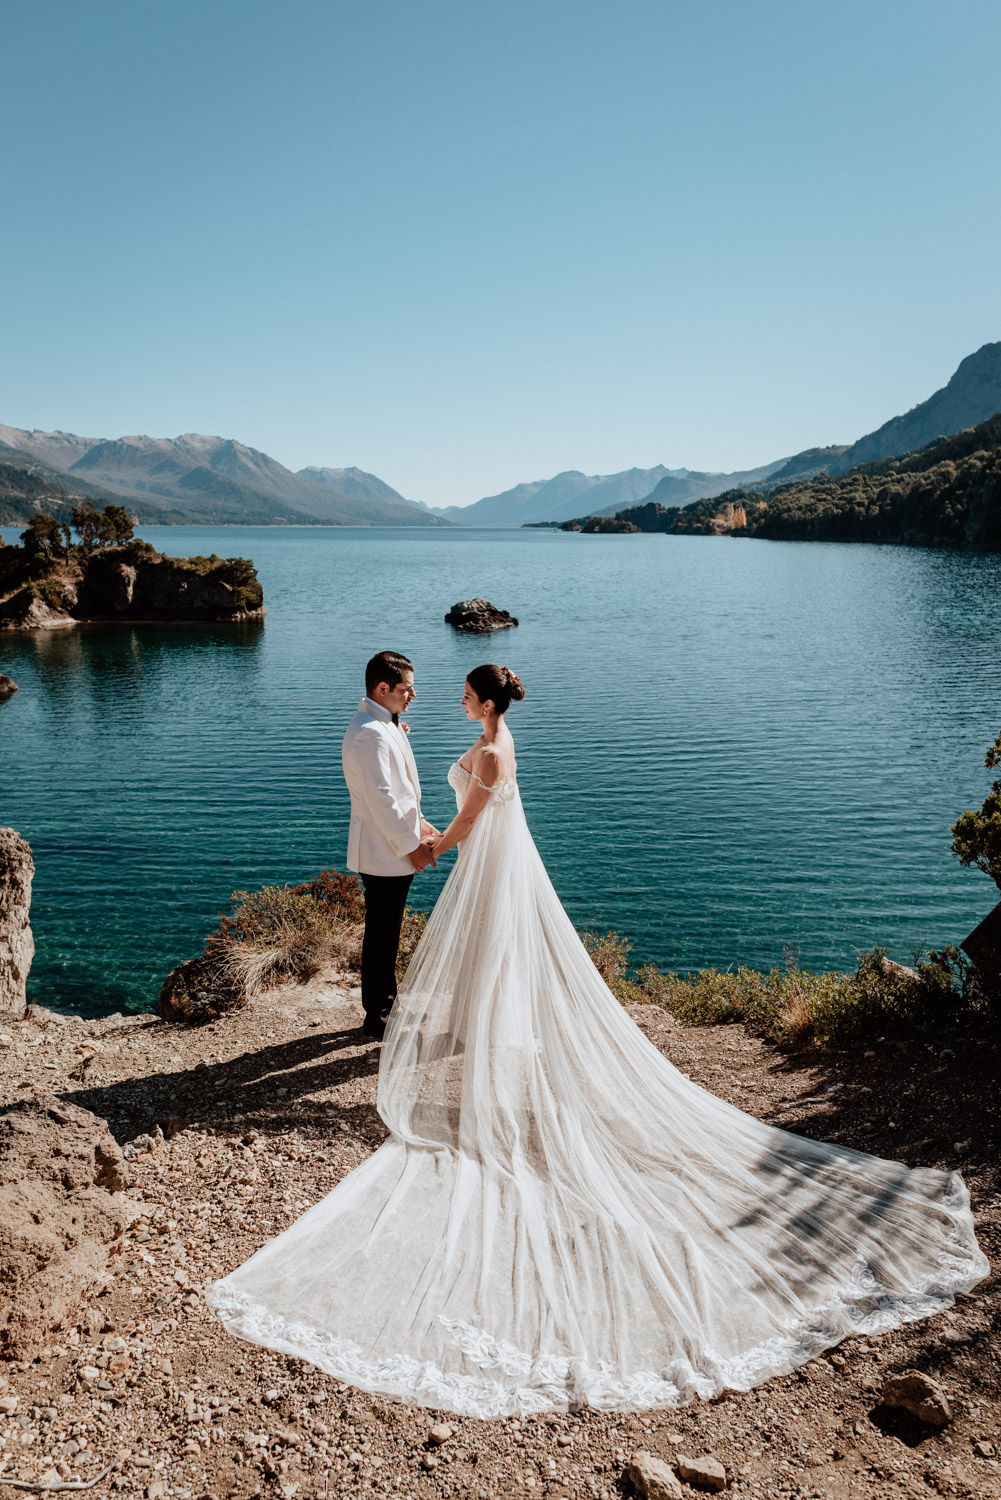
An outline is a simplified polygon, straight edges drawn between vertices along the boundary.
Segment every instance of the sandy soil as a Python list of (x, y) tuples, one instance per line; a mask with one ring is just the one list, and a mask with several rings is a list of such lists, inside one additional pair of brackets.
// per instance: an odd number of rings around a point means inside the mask
[[(41, 1012), (1, 1032), (4, 1104), (48, 1090), (104, 1116), (122, 1143), (161, 1125), (166, 1139), (130, 1161), (137, 1217), (114, 1284), (73, 1330), (33, 1361), (0, 1366), (0, 1497), (11, 1479), (88, 1480), (113, 1467), (88, 1493), (199, 1497), (421, 1496), (630, 1496), (625, 1465), (639, 1447), (670, 1461), (676, 1452), (714, 1455), (725, 1464), (732, 1495), (742, 1497), (1001, 1496), (1001, 1280), (996, 1273), (944, 1316), (886, 1337), (853, 1339), (789, 1378), (678, 1411), (623, 1418), (593, 1412), (487, 1424), (370, 1397), (297, 1362), (233, 1340), (207, 1313), (199, 1289), (246, 1258), (366, 1157), (385, 1134), (374, 1107), (379, 1048), (362, 1038), (357, 992), (331, 972), (308, 987), (272, 992), (244, 1011), (197, 1030), (139, 1015), (86, 1023)], [(982, 1245), (996, 1265), (1001, 1254), (999, 1048), (973, 1038), (931, 1035), (849, 1051), (787, 1057), (735, 1026), (683, 1029), (656, 1006), (630, 1012), (657, 1046), (698, 1083), (771, 1122), (916, 1163), (962, 1168), (972, 1189)], [(941, 1381), (954, 1408), (954, 1422), (940, 1433), (883, 1407), (879, 1391), (886, 1376), (915, 1366)]]

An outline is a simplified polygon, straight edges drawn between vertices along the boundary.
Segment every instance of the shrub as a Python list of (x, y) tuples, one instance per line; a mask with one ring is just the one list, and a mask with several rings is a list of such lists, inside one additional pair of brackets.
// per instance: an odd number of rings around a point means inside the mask
[(608, 987), (622, 1003), (641, 1003), (648, 998), (642, 988), (629, 979), (629, 955), (631, 943), (614, 931), (600, 935), (586, 928), (580, 935), (585, 948), (602, 978)]
[(329, 917), (348, 924), (363, 922), (365, 913), (364, 895), (359, 880), (354, 875), (327, 868), (311, 881), (290, 888), (293, 893), (299, 895), (308, 895), (325, 909)]
[[(995, 780), (979, 811), (968, 810), (963, 812), (952, 827), (952, 852), (964, 867), (976, 867), (993, 879), (996, 885), (1001, 890), (1001, 780)], [(994, 769), (1001, 765), (1001, 734), (987, 751), (984, 763), (986, 768)]]
[(413, 909), (408, 906), (405, 910), (402, 927), (396, 967), (396, 977), (398, 983), (402, 981), (410, 961), (427, 925), (429, 912)]
[(233, 914), (222, 917), (218, 928), (207, 940), (205, 951), (229, 983), (249, 998), (284, 982), (309, 980), (329, 960), (339, 958), (351, 963), (357, 962), (360, 889), (356, 878), (328, 869), (314, 880), (297, 887), (267, 886), (256, 892), (235, 891)]
[(970, 965), (958, 949), (950, 947), (918, 960), (915, 977), (887, 962), (885, 950), (874, 948), (859, 956), (856, 973), (809, 973), (792, 959), (766, 973), (747, 968), (723, 971), (709, 968), (684, 977), (645, 966), (635, 980), (645, 999), (664, 1006), (685, 1026), (742, 1022), (748, 1029), (773, 1041), (789, 1046), (842, 1044), (895, 1027), (928, 1026), (988, 1026), (996, 1024), (1000, 1016), (994, 1000), (975, 984)]

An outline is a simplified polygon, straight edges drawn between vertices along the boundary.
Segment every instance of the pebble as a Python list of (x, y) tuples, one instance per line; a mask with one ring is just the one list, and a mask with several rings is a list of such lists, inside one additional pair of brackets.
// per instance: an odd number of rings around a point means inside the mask
[(428, 1436), (430, 1442), (436, 1445), (440, 1445), (446, 1443), (453, 1435), (453, 1428), (449, 1425), (444, 1423), (440, 1423), (432, 1426), (429, 1431)]

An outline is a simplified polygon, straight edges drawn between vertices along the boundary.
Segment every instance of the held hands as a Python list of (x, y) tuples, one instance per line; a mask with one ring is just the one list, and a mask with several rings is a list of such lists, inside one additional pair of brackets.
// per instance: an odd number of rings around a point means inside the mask
[(429, 865), (434, 866), (436, 862), (433, 846), (435, 841), (433, 835), (421, 841), (415, 850), (408, 852), (408, 857), (417, 872), (423, 871)]

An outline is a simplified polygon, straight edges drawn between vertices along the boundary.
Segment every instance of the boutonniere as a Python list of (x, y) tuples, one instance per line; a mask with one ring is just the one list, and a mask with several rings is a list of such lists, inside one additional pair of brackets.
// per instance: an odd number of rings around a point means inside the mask
[(407, 735), (411, 733), (409, 724), (404, 720), (400, 719), (397, 726)]

